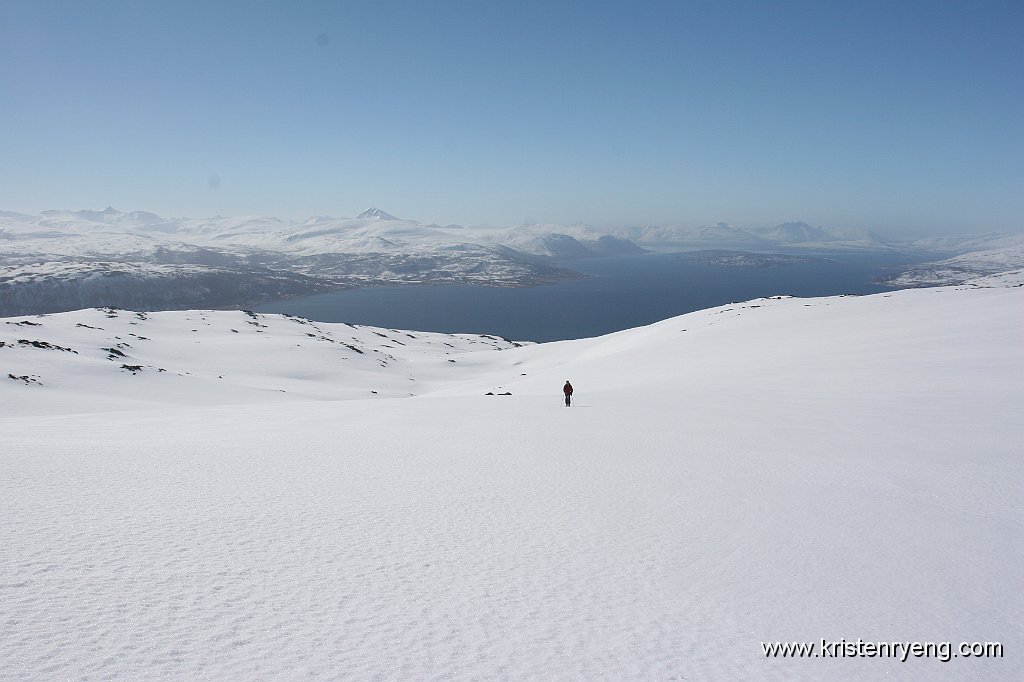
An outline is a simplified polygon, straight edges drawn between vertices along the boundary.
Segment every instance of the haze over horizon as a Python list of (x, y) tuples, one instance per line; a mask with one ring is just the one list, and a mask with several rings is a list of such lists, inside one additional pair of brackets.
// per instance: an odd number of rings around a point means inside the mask
[(1024, 231), (1024, 135), (1020, 37), (1024, 32), (1024, 6), (1007, 1), (955, 6), (918, 2), (841, 5), (788, 2), (765, 7), (754, 3), (478, 3), (464, 2), (311, 3), (29, 2), (12, 0), (0, 6), (6, 39), (0, 46), (0, 88), (8, 95), (0, 113), (0, 144), (8, 161), (0, 167), (0, 208), (35, 214), (48, 209), (148, 210), (164, 216), (267, 215), (299, 220), (316, 214), (350, 216), (372, 205), (400, 217), (441, 224), (587, 223), (599, 227), (648, 224), (767, 226), (791, 221), (872, 230), (891, 236)]

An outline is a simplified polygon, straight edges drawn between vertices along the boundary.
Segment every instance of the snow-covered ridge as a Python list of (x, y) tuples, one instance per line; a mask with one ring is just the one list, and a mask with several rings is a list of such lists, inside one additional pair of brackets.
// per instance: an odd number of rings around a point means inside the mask
[(938, 261), (921, 264), (910, 269), (888, 282), (893, 286), (903, 287), (912, 286), (938, 286), (973, 282), (979, 278), (1000, 275), (1019, 277), (1024, 268), (1024, 234), (1023, 235), (1001, 236), (971, 244), (975, 250)]
[(428, 391), (439, 375), (451, 378), (463, 356), (474, 351), (508, 349), (524, 345), (488, 335), (459, 335), (402, 331), (336, 323), (319, 323), (296, 317), (233, 311), (174, 311), (150, 313), (107, 308), (0, 320), (0, 364), (6, 385), (12, 382), (43, 389), (37, 393), (20, 394), (19, 405), (40, 401), (46, 411), (111, 409), (110, 400), (120, 408), (157, 403), (181, 404), (267, 401), (412, 396)]
[[(294, 316), (237, 311), (202, 310), (149, 312), (104, 308), (0, 320), (0, 380), (10, 391), (10, 383), (46, 387), (44, 391), (16, 394), (40, 400), (42, 412), (62, 411), (48, 400), (75, 395), (69, 404), (79, 409), (111, 409), (105, 401), (137, 405), (153, 403), (191, 403), (201, 394), (203, 403), (357, 399), (413, 396), (459, 389), (468, 378), (475, 392), (521, 391), (535, 383), (525, 372), (509, 372), (509, 363), (482, 352), (521, 349), (512, 366), (522, 364), (525, 358), (540, 356), (577, 367), (595, 359), (612, 355), (618, 363), (635, 353), (638, 360), (655, 345), (670, 354), (685, 350), (672, 330), (695, 331), (756, 310), (774, 311), (854, 305), (844, 297), (805, 299), (777, 297), (723, 306), (592, 339), (535, 345), (487, 335), (432, 333), (313, 321)], [(960, 289), (941, 289), (947, 299), (966, 300), (966, 290), (1022, 288), (1021, 277), (1004, 276), (980, 280)], [(867, 309), (889, 309), (891, 295), (865, 297)], [(909, 292), (901, 292), (896, 301), (908, 300)]]
[(372, 207), (355, 216), (357, 220), (374, 219), (396, 221), (400, 220), (400, 219), (376, 207)]

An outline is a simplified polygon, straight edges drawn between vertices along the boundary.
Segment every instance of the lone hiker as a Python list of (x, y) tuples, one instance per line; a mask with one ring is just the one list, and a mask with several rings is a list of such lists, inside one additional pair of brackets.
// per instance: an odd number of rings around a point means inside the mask
[(565, 399), (565, 406), (571, 406), (571, 397), (573, 392), (573, 388), (570, 382), (567, 380), (563, 387), (563, 391)]

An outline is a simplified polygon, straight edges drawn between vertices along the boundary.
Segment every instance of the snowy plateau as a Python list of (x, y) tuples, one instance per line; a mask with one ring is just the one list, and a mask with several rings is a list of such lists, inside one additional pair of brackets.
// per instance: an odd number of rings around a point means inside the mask
[(566, 265), (576, 259), (637, 254), (650, 250), (729, 249), (715, 256), (721, 263), (736, 266), (762, 266), (777, 253), (906, 253), (945, 261), (917, 267), (895, 279), (894, 287), (952, 284), (1012, 267), (1024, 268), (1024, 236), (995, 234), (982, 237), (893, 242), (866, 231), (816, 228), (801, 222), (748, 231), (724, 223), (698, 228), (643, 226), (602, 231), (583, 225), (536, 224), (505, 227), (439, 225), (401, 219), (374, 207), (353, 218), (314, 217), (298, 222), (269, 217), (168, 219), (143, 211), (125, 213), (109, 207), (101, 211), (46, 211), (36, 216), (0, 210), (0, 316), (39, 314), (105, 306), (142, 310), (249, 307), (265, 302), (341, 289), (382, 284), (478, 284), (501, 287), (531, 286), (582, 277)]
[[(0, 321), (0, 678), (14, 680), (102, 679), (577, 680), (1024, 680), (1024, 460), (1024, 292), (1019, 274), (1007, 273), (961, 286), (909, 289), (862, 297), (760, 299), (701, 311), (605, 336), (545, 344), (335, 324), (237, 311), (135, 312), (104, 307)], [(764, 643), (861, 641), (1000, 643), (1001, 656), (771, 658)], [(564, 408), (560, 389), (566, 378), (576, 387), (574, 406)]]

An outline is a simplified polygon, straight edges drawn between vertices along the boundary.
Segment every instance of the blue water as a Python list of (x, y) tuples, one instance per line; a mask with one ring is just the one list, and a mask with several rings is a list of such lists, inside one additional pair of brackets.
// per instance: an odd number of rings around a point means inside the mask
[(909, 261), (907, 255), (841, 255), (816, 258), (813, 262), (771, 267), (726, 267), (696, 263), (687, 254), (648, 254), (577, 261), (561, 264), (590, 276), (585, 279), (529, 288), (496, 288), (472, 285), (412, 286), (385, 286), (335, 292), (264, 304), (254, 310), (266, 313), (286, 313), (324, 322), (343, 322), (392, 328), (455, 333), (487, 333), (515, 340), (548, 341), (590, 337), (639, 326), (700, 309), (771, 295), (816, 296), (877, 293), (888, 289), (872, 280)]

